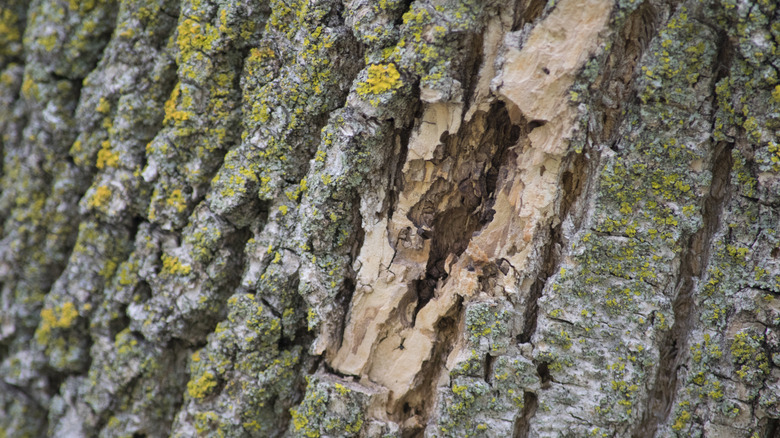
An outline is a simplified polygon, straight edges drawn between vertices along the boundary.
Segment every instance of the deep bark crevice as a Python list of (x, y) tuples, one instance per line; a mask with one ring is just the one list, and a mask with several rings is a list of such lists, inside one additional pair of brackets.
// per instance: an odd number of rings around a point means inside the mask
[(523, 407), (520, 415), (517, 416), (512, 437), (515, 438), (524, 438), (528, 436), (530, 431), (530, 424), (531, 420), (535, 415), (538, 408), (538, 396), (532, 392), (526, 391), (524, 395)]
[(454, 178), (448, 181), (441, 179), (436, 180), (421, 201), (410, 210), (409, 219), (417, 226), (417, 233), (425, 239), (431, 239), (431, 249), (426, 267), (425, 277), (412, 282), (409, 287), (417, 293), (417, 304), (412, 318), (413, 322), (418, 312), (433, 298), (436, 289), (446, 282), (448, 276), (445, 261), (452, 255), (459, 258), (469, 245), (473, 235), (493, 220), (493, 207), (499, 176), (499, 169), (507, 160), (510, 147), (514, 145), (520, 135), (520, 128), (512, 124), (503, 102), (495, 102), (487, 114), (481, 113), (476, 115), (475, 120), (464, 126), (455, 135), (445, 135), (443, 146), (437, 149), (434, 155), (433, 163), (438, 166), (454, 165), (451, 174)]
[(554, 255), (554, 249), (556, 245), (560, 246), (561, 237), (560, 234), (560, 226), (549, 229), (547, 239), (550, 243), (544, 246), (540, 272), (537, 275), (530, 289), (524, 312), (524, 323), (522, 331), (517, 338), (518, 342), (522, 344), (530, 342), (533, 335), (536, 331), (538, 315), (538, 302), (542, 295), (545, 285), (554, 272), (555, 267), (559, 264)]
[(541, 385), (540, 387), (543, 389), (548, 389), (552, 380), (552, 377), (549, 370), (549, 363), (545, 362), (540, 362), (536, 368), (538, 376), (540, 377)]
[(636, 68), (642, 56), (650, 44), (660, 23), (659, 12), (649, 1), (645, 1), (627, 17), (617, 37), (613, 39), (613, 47), (607, 58), (601, 74), (589, 87), (595, 98), (591, 100), (590, 130), (589, 134), (595, 144), (605, 144), (617, 152), (619, 129), (625, 116), (626, 105), (637, 100), (632, 82), (637, 74)]
[[(560, 267), (563, 256), (564, 248), (568, 248), (569, 244), (562, 232), (562, 222), (570, 217), (579, 226), (585, 205), (581, 200), (585, 187), (592, 183), (593, 165), (587, 154), (571, 152), (564, 160), (564, 169), (559, 178), (559, 185), (561, 192), (559, 196), (556, 217), (560, 219), (552, 223), (543, 235), (542, 241), (546, 242), (540, 252), (541, 256), (536, 277), (530, 288), (525, 305), (522, 332), (515, 337), (520, 344), (530, 343), (537, 329), (539, 307), (538, 303), (549, 280)], [(530, 431), (530, 424), (537, 411), (538, 397), (536, 393), (526, 392), (524, 398), (524, 407), (515, 420), (513, 437), (527, 437)], [(540, 390), (548, 390), (553, 381), (548, 362), (534, 361), (540, 382)]]
[(671, 414), (677, 388), (678, 370), (684, 366), (688, 349), (688, 340), (695, 318), (694, 302), (695, 278), (700, 278), (709, 259), (713, 236), (719, 226), (724, 204), (728, 194), (732, 164), (731, 151), (734, 145), (721, 142), (715, 146), (712, 161), (712, 181), (709, 192), (703, 203), (702, 227), (691, 237), (680, 256), (680, 277), (675, 287), (676, 295), (671, 305), (675, 319), (670, 331), (664, 335), (659, 348), (659, 362), (654, 380), (655, 384), (651, 390), (641, 420), (632, 433), (632, 438), (652, 438), (659, 427)]
[(761, 435), (762, 438), (780, 438), (780, 419), (772, 418), (768, 419), (766, 424)]
[(415, 0), (402, 0), (397, 8), (404, 13), (398, 13), (394, 23), (395, 26), (401, 26), (403, 23), (403, 14), (411, 10), (411, 7)]
[(511, 30), (513, 32), (520, 30), (526, 24), (532, 23), (541, 16), (548, 2), (543, 0), (516, 0), (513, 10), (514, 10), (514, 15)]
[[(560, 265), (563, 248), (567, 247), (560, 222), (550, 226), (543, 241), (547, 242), (541, 251), (542, 255), (538, 273), (530, 288), (524, 311), (524, 324), (521, 332), (517, 337), (518, 343), (529, 343), (536, 330), (538, 314), (538, 302), (549, 279)], [(577, 204), (590, 175), (587, 157), (583, 154), (572, 153), (564, 160), (568, 164), (560, 176), (561, 196), (559, 203), (557, 216), (562, 221), (571, 215), (576, 218), (580, 216), (575, 210), (582, 207)]]
[[(440, 375), (446, 369), (445, 363), (459, 335), (459, 329), (463, 326), (464, 310), (462, 297), (458, 297), (456, 305), (437, 322), (436, 329), (437, 337), (429, 359), (423, 363), (421, 370), (416, 377), (412, 389), (399, 399), (392, 411), (396, 412), (395, 419), (402, 427), (402, 438), (418, 438), (423, 436), (425, 427), (432, 413), (436, 400), (430, 395), (435, 395)], [(413, 424), (408, 425), (411, 419)]]
[(484, 366), (484, 374), (483, 378), (489, 385), (493, 380), (493, 373), (494, 369), (495, 357), (488, 353), (485, 355)]
[[(338, 292), (335, 298), (336, 307), (338, 309), (338, 317), (340, 318), (340, 322), (336, 326), (337, 333), (334, 338), (339, 340), (338, 344), (333, 346), (336, 351), (343, 345), (343, 333), (346, 328), (349, 315), (350, 304), (354, 295), (356, 288), (355, 272), (350, 268), (350, 273), (345, 277), (341, 287)], [(362, 245), (362, 238), (361, 240), (361, 247)]]
[[(694, 278), (701, 278), (709, 260), (714, 236), (719, 226), (724, 206), (730, 193), (730, 181), (733, 162), (731, 151), (736, 146), (732, 143), (720, 142), (713, 146), (710, 190), (703, 202), (702, 226), (689, 240), (681, 255), (680, 276), (675, 289), (677, 293), (672, 304), (675, 321), (671, 329), (662, 340), (659, 352), (660, 361), (654, 380), (655, 384), (650, 392), (642, 418), (632, 434), (633, 438), (652, 438), (662, 422), (666, 421), (671, 413), (677, 389), (678, 370), (684, 365), (688, 348), (688, 337), (694, 323)], [(728, 74), (733, 54), (733, 48), (725, 32), (718, 30), (718, 50), (714, 64), (711, 93), (714, 97), (716, 84)], [(714, 133), (716, 120), (713, 116), (712, 129)]]
[(470, 56), (462, 69), (466, 73), (459, 79), (463, 83), (464, 95), (466, 102), (466, 108), (473, 104), (473, 100), (476, 96), (475, 91), (479, 81), (479, 72), (483, 65), (484, 61), (484, 42), (482, 32), (468, 39), (464, 44), (463, 51), (467, 50), (474, 55)]

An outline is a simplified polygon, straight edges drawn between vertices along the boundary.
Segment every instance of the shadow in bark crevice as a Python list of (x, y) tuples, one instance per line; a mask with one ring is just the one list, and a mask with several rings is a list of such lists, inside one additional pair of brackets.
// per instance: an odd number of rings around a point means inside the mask
[[(710, 190), (703, 203), (702, 226), (688, 241), (681, 255), (680, 278), (675, 288), (677, 293), (672, 305), (675, 321), (671, 329), (661, 342), (659, 353), (660, 361), (654, 381), (655, 385), (651, 390), (641, 420), (632, 433), (632, 438), (653, 438), (660, 424), (666, 421), (671, 413), (677, 389), (677, 372), (684, 363), (688, 348), (688, 338), (695, 318), (694, 303), (694, 278), (701, 278), (709, 261), (713, 238), (720, 225), (723, 209), (730, 195), (731, 172), (733, 165), (732, 150), (736, 146), (732, 143), (720, 142), (713, 146)], [(713, 76), (711, 94), (715, 96), (715, 88), (718, 82), (728, 74), (734, 50), (724, 31), (719, 31), (718, 51), (713, 68)], [(715, 131), (716, 119), (713, 115), (712, 130)]]
[(660, 425), (668, 418), (671, 412), (677, 389), (678, 370), (684, 365), (688, 348), (688, 339), (696, 314), (694, 310), (694, 278), (701, 278), (709, 258), (713, 237), (719, 226), (720, 220), (729, 189), (732, 160), (731, 151), (734, 145), (721, 142), (715, 146), (712, 162), (712, 181), (709, 194), (704, 201), (702, 228), (690, 238), (681, 255), (680, 278), (675, 288), (677, 292), (672, 304), (675, 319), (671, 329), (661, 341), (659, 353), (660, 359), (655, 378), (655, 384), (650, 393), (643, 416), (631, 436), (635, 438), (652, 438)]
[(516, 420), (512, 437), (517, 438), (528, 437), (530, 430), (530, 421), (535, 415), (538, 408), (538, 398), (535, 393), (526, 391), (524, 394), (523, 408), (521, 413)]
[(454, 135), (445, 135), (443, 145), (436, 149), (432, 163), (439, 168), (451, 167), (448, 172), (450, 180), (440, 178), (434, 182), (426, 194), (410, 211), (409, 218), (417, 227), (417, 233), (425, 239), (431, 239), (431, 248), (426, 267), (425, 277), (414, 281), (409, 287), (417, 292), (417, 303), (412, 320), (434, 295), (436, 289), (446, 282), (448, 276), (446, 262), (451, 256), (459, 258), (469, 245), (473, 235), (492, 221), (500, 167), (508, 161), (510, 147), (516, 143), (521, 134), (521, 128), (512, 124), (504, 104), (497, 102), (492, 105), (488, 113), (478, 113)]
[[(410, 325), (414, 326), (417, 314), (425, 307), (447, 281), (449, 268), (445, 263), (461, 257), (476, 233), (492, 221), (494, 212), (492, 208), (499, 183), (499, 171), (502, 166), (515, 160), (510, 157), (510, 148), (519, 140), (521, 128), (512, 124), (504, 104), (498, 102), (493, 104), (488, 112), (477, 113), (454, 134), (445, 133), (430, 163), (448, 176), (435, 180), (420, 201), (411, 208), (408, 217), (415, 225), (417, 234), (430, 242), (430, 251), (424, 276), (409, 283), (409, 290), (414, 293), (409, 302), (415, 306)], [(412, 390), (398, 400), (390, 412), (395, 412), (395, 421), (402, 425), (402, 437), (421, 436), (435, 404), (436, 389), (442, 372), (446, 372), (445, 362), (459, 336), (464, 316), (463, 297), (457, 297), (457, 304), (438, 320), (435, 343), (429, 359), (425, 361), (412, 386)], [(498, 267), (492, 266), (482, 267), (481, 285), (490, 280), (485, 276), (498, 274)], [(475, 266), (467, 269), (475, 270)]]
[(413, 438), (422, 437), (427, 421), (436, 402), (435, 398), (430, 395), (435, 394), (440, 374), (445, 367), (446, 360), (458, 336), (464, 314), (463, 297), (458, 297), (457, 304), (443, 317), (439, 320), (436, 326), (437, 338), (429, 360), (423, 363), (421, 372), (416, 377), (412, 390), (397, 402), (400, 424), (404, 424), (409, 419), (416, 417), (423, 419), (410, 427), (403, 427), (401, 438)]

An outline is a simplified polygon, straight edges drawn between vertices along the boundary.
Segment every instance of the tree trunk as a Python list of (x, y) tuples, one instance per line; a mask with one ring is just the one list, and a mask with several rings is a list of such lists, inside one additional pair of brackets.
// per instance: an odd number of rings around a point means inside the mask
[(11, 0), (0, 4), (0, 225), (0, 437), (35, 436), (422, 437), (780, 437), (780, 4), (769, 0)]

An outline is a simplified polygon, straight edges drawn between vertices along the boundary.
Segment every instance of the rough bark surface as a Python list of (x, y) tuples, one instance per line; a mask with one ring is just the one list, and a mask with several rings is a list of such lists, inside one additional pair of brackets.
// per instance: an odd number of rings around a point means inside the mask
[(0, 436), (93, 437), (223, 436), (232, 437), (777, 437), (780, 428), (780, 4), (768, 0), (4, 0), (0, 10)]

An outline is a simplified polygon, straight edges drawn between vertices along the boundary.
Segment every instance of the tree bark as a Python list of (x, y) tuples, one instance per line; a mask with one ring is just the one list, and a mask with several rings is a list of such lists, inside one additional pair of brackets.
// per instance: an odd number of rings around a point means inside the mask
[(35, 436), (424, 437), (776, 437), (780, 432), (780, 5), (771, 0), (7, 0), (0, 5), (0, 302), (0, 437)]

